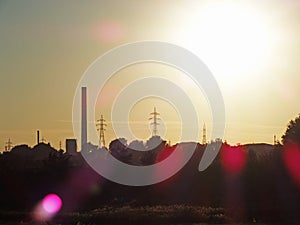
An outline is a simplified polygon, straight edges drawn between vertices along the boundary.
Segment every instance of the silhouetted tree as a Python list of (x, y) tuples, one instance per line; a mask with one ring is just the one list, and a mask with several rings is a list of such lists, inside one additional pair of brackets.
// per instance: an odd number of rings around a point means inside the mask
[(133, 150), (141, 151), (145, 151), (146, 149), (145, 145), (144, 145), (143, 141), (135, 140), (134, 140), (128, 145), (128, 149), (129, 148)]
[(127, 140), (124, 138), (120, 138), (116, 139), (110, 142), (109, 147), (109, 151), (110, 151), (112, 155), (114, 155), (118, 152), (123, 150), (126, 149), (127, 145)]
[(55, 171), (53, 172), (58, 172), (62, 171), (68, 167), (70, 155), (64, 154), (63, 155), (63, 151), (60, 151), (56, 153), (49, 153), (49, 155), (47, 159), (43, 160), (44, 166), (49, 169)]
[(284, 145), (290, 142), (298, 142), (296, 143), (300, 144), (300, 113), (295, 119), (290, 121), (288, 125), (287, 129), (285, 133), (282, 137), (282, 141)]
[(117, 159), (123, 162), (128, 163), (129, 163), (132, 157), (132, 155), (130, 151), (128, 151), (127, 144), (127, 140), (124, 138), (120, 138), (112, 141), (109, 145), (109, 150), (112, 155)]
[(143, 154), (141, 158), (141, 161), (143, 165), (147, 165), (154, 164), (157, 160), (158, 155), (166, 146), (166, 141), (162, 140), (160, 136), (152, 136), (146, 143), (146, 150), (148, 150), (144, 153)]
[(148, 139), (150, 140), (147, 140), (146, 145), (146, 147), (148, 151), (151, 150), (156, 150), (157, 148), (161, 148), (160, 149), (164, 147), (166, 143), (166, 141), (162, 140), (160, 136), (153, 136)]

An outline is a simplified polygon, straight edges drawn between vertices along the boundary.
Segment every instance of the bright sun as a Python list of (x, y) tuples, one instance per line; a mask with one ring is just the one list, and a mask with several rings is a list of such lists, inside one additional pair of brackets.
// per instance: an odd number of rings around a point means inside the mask
[(267, 17), (255, 8), (239, 4), (236, 2), (223, 3), (219, 2), (215, 4), (210, 4), (193, 13), (189, 14), (188, 19), (185, 23), (185, 27), (180, 41), (183, 45), (195, 52), (198, 56), (206, 62), (216, 75), (233, 79), (243, 79), (243, 76), (253, 76), (253, 72), (257, 71), (269, 61), (273, 53), (272, 52), (274, 45), (273, 39), (275, 34), (272, 30)]

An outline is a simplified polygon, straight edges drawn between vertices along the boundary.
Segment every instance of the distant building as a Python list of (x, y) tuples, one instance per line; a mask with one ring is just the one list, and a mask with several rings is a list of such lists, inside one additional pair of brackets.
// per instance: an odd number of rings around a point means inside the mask
[(78, 154), (77, 153), (77, 143), (76, 139), (66, 139), (66, 153), (72, 155)]

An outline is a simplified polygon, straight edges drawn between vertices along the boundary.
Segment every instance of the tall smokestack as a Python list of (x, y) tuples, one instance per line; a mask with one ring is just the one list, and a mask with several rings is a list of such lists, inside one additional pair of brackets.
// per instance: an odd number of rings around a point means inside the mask
[(41, 143), (40, 142), (40, 133), (38, 129), (37, 131), (37, 144)]
[(87, 142), (87, 91), (86, 87), (82, 87), (81, 106), (81, 151), (85, 151), (86, 150)]

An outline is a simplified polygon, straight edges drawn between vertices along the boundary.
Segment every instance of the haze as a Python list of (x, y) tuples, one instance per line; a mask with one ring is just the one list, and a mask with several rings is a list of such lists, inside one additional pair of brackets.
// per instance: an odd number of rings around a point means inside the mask
[[(85, 70), (96, 58), (112, 48), (130, 42), (148, 40), (156, 40), (170, 42), (186, 48), (199, 56), (208, 66), (218, 82), (224, 98), (226, 110), (226, 129), (224, 139), (233, 144), (258, 142), (273, 143), (273, 135), (280, 137), (283, 133), (289, 120), (293, 119), (300, 111), (299, 97), (300, 71), (300, 3), (294, 0), (280, 1), (245, 1), (238, 3), (231, 1), (162, 1), (91, 1), (87, 2), (77, 1), (5, 1), (0, 1), (0, 100), (1, 104), (0, 133), (0, 150), (4, 149), (5, 142), (11, 137), (14, 145), (25, 143), (35, 145), (35, 132), (38, 128), (45, 139), (58, 148), (59, 142), (74, 136), (71, 123), (73, 98), (77, 84)], [(118, 72), (115, 78), (106, 86), (120, 89), (137, 76), (151, 74), (167, 76), (174, 73), (192, 98), (199, 110), (200, 126), (205, 122), (210, 133), (211, 119), (208, 105), (188, 81), (184, 84), (185, 79), (183, 74), (175, 69), (160, 65), (143, 64), (130, 67)], [(145, 139), (150, 135), (147, 123), (149, 115), (155, 105), (163, 118), (168, 129), (164, 138), (169, 139), (173, 142), (178, 141), (178, 116), (170, 104), (158, 99), (146, 99), (137, 104), (131, 111), (130, 120), (135, 122), (132, 128), (137, 137)], [(102, 104), (99, 96), (99, 104), (96, 110), (97, 115), (103, 113), (106, 118), (110, 119), (109, 104), (113, 104), (108, 97), (108, 105)], [(116, 137), (108, 129), (107, 142)], [(113, 92), (105, 96), (114, 96)], [(120, 79), (121, 73), (126, 74)]]

